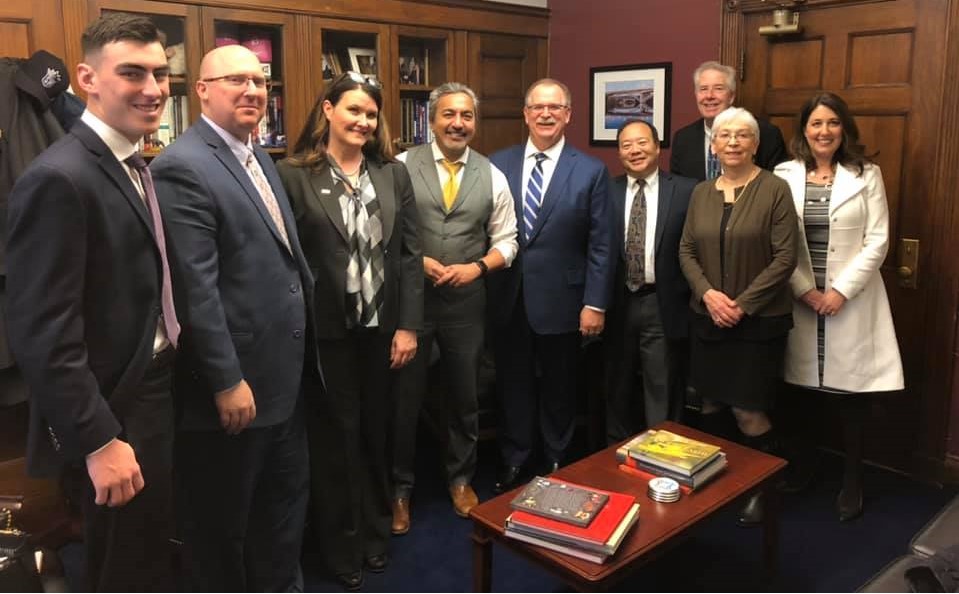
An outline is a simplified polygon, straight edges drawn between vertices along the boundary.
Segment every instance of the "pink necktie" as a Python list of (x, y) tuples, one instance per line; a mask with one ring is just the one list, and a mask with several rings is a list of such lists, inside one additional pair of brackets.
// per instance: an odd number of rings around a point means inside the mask
[(163, 226), (153, 183), (149, 168), (143, 158), (139, 154), (135, 153), (123, 161), (137, 171), (144, 189), (145, 202), (152, 219), (154, 230), (154, 237), (160, 254), (162, 269), (161, 303), (162, 321), (166, 335), (171, 344), (176, 348), (180, 329), (174, 306), (169, 268), (167, 256)]

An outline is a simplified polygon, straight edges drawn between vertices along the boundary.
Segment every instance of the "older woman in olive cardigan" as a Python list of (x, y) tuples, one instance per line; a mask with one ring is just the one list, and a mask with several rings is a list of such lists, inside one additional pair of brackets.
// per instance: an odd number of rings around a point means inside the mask
[[(704, 429), (710, 430), (728, 405), (733, 411), (743, 444), (767, 451), (773, 451), (772, 426), (768, 414), (781, 381), (786, 338), (792, 323), (792, 298), (788, 282), (797, 262), (798, 223), (788, 184), (753, 163), (758, 146), (758, 125), (749, 111), (732, 107), (714, 118), (711, 147), (724, 168), (721, 177), (700, 183), (693, 191), (680, 246), (680, 264), (692, 290), (691, 353), (691, 382), (703, 400)], [(762, 498), (755, 497), (743, 511), (739, 521), (747, 525), (761, 520)]]

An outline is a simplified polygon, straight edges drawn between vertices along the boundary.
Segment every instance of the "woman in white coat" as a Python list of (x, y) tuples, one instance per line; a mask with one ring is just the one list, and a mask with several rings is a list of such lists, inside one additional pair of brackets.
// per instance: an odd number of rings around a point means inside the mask
[(788, 337), (784, 376), (787, 383), (827, 393), (838, 399), (844, 434), (845, 464), (843, 483), (837, 502), (840, 521), (856, 518), (862, 511), (862, 441), (866, 394), (904, 389), (901, 361), (889, 304), (879, 270), (888, 250), (888, 211), (881, 170), (865, 156), (856, 124), (844, 100), (834, 93), (820, 93), (810, 99), (801, 110), (799, 131), (792, 140), (791, 149), (795, 160), (779, 165), (774, 172), (788, 182), (800, 220), (801, 237), (798, 264), (789, 282), (795, 299), (793, 311), (794, 326)]

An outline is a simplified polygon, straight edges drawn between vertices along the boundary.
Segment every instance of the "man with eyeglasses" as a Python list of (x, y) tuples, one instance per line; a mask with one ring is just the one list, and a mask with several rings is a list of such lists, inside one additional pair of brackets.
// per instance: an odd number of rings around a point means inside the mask
[(571, 95), (565, 84), (553, 79), (542, 79), (532, 84), (525, 96), (524, 119), (530, 133), (527, 142), (495, 153), (490, 159), (507, 177), (514, 200), (520, 249), (511, 267), (488, 279), (497, 375), (501, 399), (498, 436), (504, 466), (494, 489), (500, 493), (516, 486), (527, 472), (535, 444), (542, 443), (546, 474), (564, 464), (574, 430), (580, 344), (583, 338), (597, 337), (602, 331), (611, 287), (610, 226), (607, 210), (607, 170), (600, 161), (573, 148), (565, 139), (564, 131), (571, 118)]
[(27, 455), (29, 472), (37, 476), (63, 479), (65, 492), (82, 508), (86, 581), (79, 591), (175, 591), (171, 539), (175, 534), (172, 505), (173, 407), (170, 383), (179, 330), (170, 291), (163, 223), (136, 145), (144, 135), (157, 131), (169, 91), (169, 69), (157, 26), (144, 16), (112, 12), (91, 23), (82, 35), (83, 61), (77, 66), (76, 83), (88, 96), (86, 109), (69, 133), (36, 158), (18, 180), (10, 195), (7, 258), (9, 343), (30, 390), (30, 426)]
[[(665, 420), (680, 420), (684, 399), (689, 352), (688, 335), (690, 289), (679, 265), (678, 251), (690, 198), (697, 181), (659, 170), (660, 140), (657, 129), (645, 120), (629, 120), (617, 132), (618, 155), (626, 173), (610, 182), (610, 208), (613, 221), (613, 249), (616, 274), (604, 340), (607, 381), (606, 431), (607, 443), (616, 443)], [(635, 398), (637, 384), (642, 385), (641, 398)]]
[(202, 117), (157, 158), (151, 166), (167, 225), (177, 305), (183, 314), (182, 352), (175, 379), (178, 413), (176, 450), (188, 591), (302, 591), (299, 559), (309, 491), (308, 454), (301, 394), (304, 383), (318, 381), (316, 350), (312, 340), (310, 309), (313, 280), (298, 241), (294, 219), (279, 176), (269, 156), (250, 137), (265, 112), (268, 85), (255, 54), (240, 45), (215, 48), (203, 58), (196, 88), (202, 106)]
[[(715, 117), (734, 103), (736, 88), (736, 72), (733, 68), (714, 61), (707, 61), (700, 65), (693, 74), (696, 103), (702, 117), (674, 133), (670, 163), (671, 173), (699, 180), (714, 179), (722, 173), (718, 158), (711, 151), (710, 146), (712, 122)], [(778, 127), (765, 120), (758, 120), (760, 132), (759, 144), (755, 162), (758, 166), (771, 171), (777, 165), (788, 158), (782, 134)]]

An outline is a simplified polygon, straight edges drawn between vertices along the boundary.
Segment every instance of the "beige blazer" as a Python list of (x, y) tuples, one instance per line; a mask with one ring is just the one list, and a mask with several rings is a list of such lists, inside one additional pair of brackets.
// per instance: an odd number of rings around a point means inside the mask
[[(904, 387), (902, 365), (886, 291), (879, 270), (887, 252), (888, 242), (888, 210), (880, 167), (869, 163), (860, 177), (854, 169), (838, 166), (832, 190), (829, 213), (830, 228), (826, 272), (826, 289), (836, 289), (848, 299), (838, 314), (825, 318), (824, 386), (852, 392), (864, 392), (898, 390)], [(818, 388), (817, 314), (799, 298), (816, 286), (802, 220), (807, 170), (802, 162), (790, 161), (776, 167), (775, 174), (788, 181), (799, 218), (800, 240), (798, 265), (790, 279), (794, 302), (793, 314), (794, 326), (789, 335), (785, 365), (785, 381), (799, 385)]]

